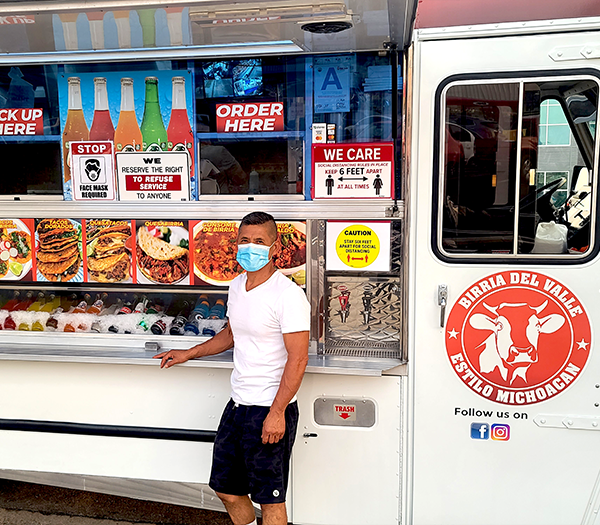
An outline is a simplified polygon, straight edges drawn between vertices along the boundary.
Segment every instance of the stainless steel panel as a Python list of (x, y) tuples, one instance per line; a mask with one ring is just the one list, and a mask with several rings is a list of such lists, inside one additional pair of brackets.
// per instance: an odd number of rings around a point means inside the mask
[(325, 307), (326, 316), (324, 350), (325, 354), (340, 355), (359, 357), (375, 357), (400, 358), (400, 347), (402, 316), (402, 305), (400, 291), (400, 282), (398, 277), (367, 277), (327, 276)]
[(320, 425), (350, 427), (372, 427), (376, 421), (376, 407), (374, 402), (368, 399), (356, 398), (328, 398), (323, 397), (315, 399), (313, 406), (315, 422)]

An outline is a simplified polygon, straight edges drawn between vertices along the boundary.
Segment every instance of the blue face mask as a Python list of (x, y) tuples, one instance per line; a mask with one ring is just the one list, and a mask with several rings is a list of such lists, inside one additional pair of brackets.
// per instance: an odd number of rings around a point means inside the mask
[(236, 259), (243, 269), (249, 272), (254, 272), (263, 268), (269, 261), (269, 255), (270, 249), (275, 243), (270, 246), (267, 246), (250, 243), (238, 245), (238, 249)]

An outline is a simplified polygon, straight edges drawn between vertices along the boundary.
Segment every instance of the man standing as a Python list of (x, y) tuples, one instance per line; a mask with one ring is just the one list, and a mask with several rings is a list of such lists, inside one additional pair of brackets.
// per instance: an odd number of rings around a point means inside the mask
[(235, 525), (256, 525), (255, 513), (250, 498), (261, 506), (264, 525), (286, 525), (287, 517), (285, 503), (291, 451), (297, 428), (298, 410), (295, 396), (300, 386), (308, 360), (310, 306), (303, 291), (275, 268), (273, 258), (279, 245), (276, 223), (270, 214), (255, 211), (243, 218), (239, 227), (237, 260), (247, 272), (235, 278), (230, 285), (228, 303), (228, 325), (212, 339), (186, 350), (164, 352), (155, 356), (161, 359), (161, 368), (166, 368), (193, 358), (217, 354), (234, 347), (234, 368), (231, 378), (232, 396), (222, 415), (214, 445), (212, 470), (209, 484), (223, 502)]

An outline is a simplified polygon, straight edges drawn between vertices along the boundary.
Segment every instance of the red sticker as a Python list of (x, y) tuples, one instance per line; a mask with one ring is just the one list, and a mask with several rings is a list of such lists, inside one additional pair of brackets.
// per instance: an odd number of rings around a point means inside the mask
[(586, 311), (577, 297), (565, 286), (554, 279), (539, 273), (519, 271), (507, 271), (491, 275), (479, 281), (463, 293), (454, 304), (447, 321), (445, 337), (446, 349), (452, 366), (462, 381), (473, 391), (486, 399), (508, 405), (523, 405), (534, 404), (554, 397), (569, 387), (582, 372), (588, 359), (591, 346), (591, 327)]

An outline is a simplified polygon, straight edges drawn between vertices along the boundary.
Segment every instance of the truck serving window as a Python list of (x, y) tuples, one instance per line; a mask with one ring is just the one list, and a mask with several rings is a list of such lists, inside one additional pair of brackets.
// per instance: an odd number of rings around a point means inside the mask
[(597, 80), (578, 78), (487, 82), (454, 82), (445, 88), (441, 98), (440, 161), (439, 171), (437, 249), (444, 257), (455, 258), (481, 257), (574, 258), (583, 256), (592, 250), (596, 184), (593, 180), (598, 94)]

